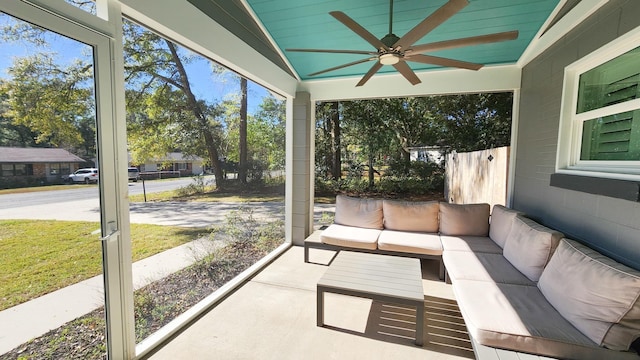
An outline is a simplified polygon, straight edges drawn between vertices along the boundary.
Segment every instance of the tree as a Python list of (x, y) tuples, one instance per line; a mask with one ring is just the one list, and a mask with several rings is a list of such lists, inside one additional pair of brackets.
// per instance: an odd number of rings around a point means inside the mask
[(243, 183), (247, 183), (247, 167), (248, 169), (247, 154), (248, 151), (247, 146), (247, 79), (241, 76), (240, 81), (240, 95), (241, 99), (240, 104), (240, 114), (239, 137), (239, 180)]
[(271, 97), (265, 97), (259, 107), (259, 109), (254, 116), (256, 123), (264, 124), (262, 129), (257, 127), (254, 129), (248, 128), (249, 134), (254, 133), (263, 140), (262, 144), (258, 145), (251, 145), (260, 148), (267, 149), (268, 154), (267, 158), (267, 168), (270, 170), (281, 170), (285, 168), (286, 150), (286, 129), (285, 125), (286, 111), (285, 109), (286, 105), (285, 101), (281, 101)]
[[(160, 156), (178, 147), (188, 155), (199, 155), (207, 158), (214, 171), (217, 187), (223, 190), (225, 181), (220, 156), (221, 138), (220, 134), (221, 124), (215, 118), (220, 115), (218, 107), (198, 99), (193, 92), (185, 66), (192, 58), (180, 51), (175, 44), (126, 20), (124, 26), (125, 71), (127, 90), (135, 95), (127, 96), (129, 113), (142, 110), (145, 104), (160, 105), (146, 111), (146, 117), (155, 122), (157, 133), (166, 135), (170, 131), (180, 132), (179, 143), (171, 145), (164, 137), (162, 152), (155, 155)], [(145, 132), (146, 128), (134, 124), (129, 127), (131, 133), (137, 130)], [(134, 148), (142, 143), (130, 144)], [(136, 120), (135, 116), (129, 119)]]
[[(93, 65), (80, 59), (66, 66), (59, 64), (48, 54), (40, 54), (16, 59), (8, 71), (11, 79), (2, 83), (2, 91), (6, 99), (6, 108), (2, 116), (10, 119), (15, 130), (25, 126), (36, 137), (32, 139), (37, 144), (73, 149), (76, 153), (88, 159), (96, 155), (95, 142), (95, 102), (93, 96)], [(31, 139), (25, 143), (30, 144)]]
[(331, 149), (333, 157), (332, 160), (332, 174), (334, 180), (339, 180), (341, 177), (341, 171), (342, 166), (341, 161), (340, 136), (340, 122), (339, 103), (334, 101), (331, 105), (330, 123), (331, 139)]
[(449, 148), (459, 152), (480, 150), (510, 145), (513, 93), (483, 93), (481, 94), (470, 94), (433, 97), (432, 112), (437, 115), (438, 120), (443, 127), (443, 137), (442, 142)]
[(342, 175), (342, 153), (341, 148), (340, 113), (341, 103), (337, 102), (328, 102), (324, 103), (320, 102), (316, 104), (316, 167), (324, 169), (325, 176), (330, 177), (336, 180), (340, 179)]
[[(438, 168), (431, 165), (410, 162), (410, 147), (437, 146), (446, 151), (470, 151), (508, 145), (510, 141), (512, 93), (501, 93), (497, 94), (472, 94), (460, 95), (381, 99), (340, 102), (339, 109), (340, 132), (339, 140), (342, 153), (341, 159), (350, 163), (350, 176), (359, 178), (366, 165), (368, 169), (368, 181), (370, 188), (374, 183), (374, 175), (380, 165), (388, 165), (385, 174), (406, 175), (413, 174), (423, 178)], [(334, 162), (333, 121), (336, 111), (332, 103), (318, 103), (316, 109), (316, 168), (319, 176), (328, 176), (331, 172)]]
[(15, 147), (34, 147), (38, 146), (35, 141), (37, 134), (33, 132), (27, 127), (23, 125), (14, 124), (11, 117), (8, 114), (9, 106), (8, 101), (9, 97), (8, 88), (6, 81), (0, 79), (0, 146)]
[(12, 66), (8, 70), (10, 78), (0, 83), (3, 105), (0, 116), (6, 125), (2, 127), (2, 134), (13, 134), (13, 146), (25, 146), (62, 147), (86, 159), (93, 159), (96, 155), (95, 104), (93, 82), (93, 59), (88, 53), (76, 52), (74, 61), (62, 60), (47, 48), (52, 40), (67, 44), (78, 43), (26, 22), (15, 19), (9, 16), (0, 14), (4, 19), (0, 37), (3, 41), (30, 43), (34, 49), (42, 50), (37, 54), (14, 59)]
[(384, 100), (378, 99), (373, 100), (358, 100), (350, 102), (344, 109), (342, 122), (344, 126), (342, 134), (345, 134), (346, 143), (356, 145), (352, 148), (353, 158), (352, 167), (359, 167), (362, 162), (366, 162), (368, 167), (368, 173), (369, 187), (373, 186), (375, 169), (374, 166), (375, 160), (378, 156), (388, 153), (393, 136), (387, 125), (384, 121), (389, 115), (385, 112), (389, 109), (384, 106)]
[[(259, 110), (252, 116), (248, 116), (247, 123), (247, 175), (258, 176), (260, 171), (264, 169), (275, 170), (284, 168), (285, 156), (285, 105), (283, 101), (278, 101), (272, 97), (265, 97), (259, 106)], [(238, 114), (237, 102), (228, 100), (224, 103), (227, 128), (227, 144), (239, 144), (240, 132), (240, 120)], [(239, 146), (230, 146), (227, 153), (229, 159), (236, 162), (239, 158)]]

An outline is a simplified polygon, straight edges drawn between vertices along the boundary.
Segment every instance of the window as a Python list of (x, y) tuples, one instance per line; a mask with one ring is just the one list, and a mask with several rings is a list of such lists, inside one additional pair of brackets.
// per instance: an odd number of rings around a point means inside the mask
[(557, 167), (558, 172), (621, 179), (636, 180), (640, 179), (640, 30), (635, 30), (567, 67), (565, 73)]
[(2, 175), (3, 177), (7, 177), (14, 176), (14, 171), (13, 164), (2, 164)]
[(25, 176), (29, 175), (29, 176), (33, 175), (33, 164), (2, 164), (2, 176), (6, 177), (13, 176)]
[(66, 175), (71, 173), (71, 168), (69, 163), (51, 163), (49, 166), (49, 171), (50, 175)]

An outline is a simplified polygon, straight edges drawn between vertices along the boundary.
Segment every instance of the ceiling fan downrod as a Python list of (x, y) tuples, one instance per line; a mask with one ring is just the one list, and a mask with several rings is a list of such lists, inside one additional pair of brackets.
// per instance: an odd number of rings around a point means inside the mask
[(393, 20), (393, 0), (390, 0), (390, 4), (389, 19), (389, 30), (388, 34), (393, 34), (392, 28)]

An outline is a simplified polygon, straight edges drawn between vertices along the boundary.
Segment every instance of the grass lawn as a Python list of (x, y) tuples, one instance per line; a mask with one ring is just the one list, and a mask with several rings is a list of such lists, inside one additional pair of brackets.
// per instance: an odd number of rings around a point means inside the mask
[[(245, 186), (236, 180), (228, 180), (224, 191), (220, 191), (208, 185), (199, 191), (191, 194), (188, 193), (189, 188), (188, 186), (183, 189), (172, 190), (147, 194), (147, 201), (151, 202), (156, 201), (178, 201), (201, 202), (235, 202), (239, 203), (248, 202), (284, 202), (284, 183), (277, 183), (254, 188)], [(129, 196), (129, 202), (144, 202), (144, 196), (141, 194)]]
[[(21, 220), (0, 220), (0, 311), (42, 295), (102, 273), (102, 259), (99, 226), (97, 222)], [(183, 228), (144, 224), (131, 224), (132, 252), (133, 262), (138, 260), (191, 241), (207, 233), (206, 229)]]

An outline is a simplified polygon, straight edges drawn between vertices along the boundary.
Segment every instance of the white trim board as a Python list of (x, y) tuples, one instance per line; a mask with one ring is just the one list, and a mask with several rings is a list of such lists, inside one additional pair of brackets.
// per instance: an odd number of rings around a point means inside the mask
[(510, 91), (520, 88), (521, 76), (521, 69), (515, 65), (504, 65), (500, 66), (488, 66), (476, 71), (453, 69), (445, 69), (438, 71), (416, 72), (422, 83), (414, 86), (398, 73), (374, 75), (364, 86), (360, 87), (355, 86), (359, 78), (346, 78), (323, 80), (304, 81), (299, 84), (298, 91), (305, 91), (311, 94), (312, 100), (319, 101), (345, 100), (379, 98), (453, 94)]

